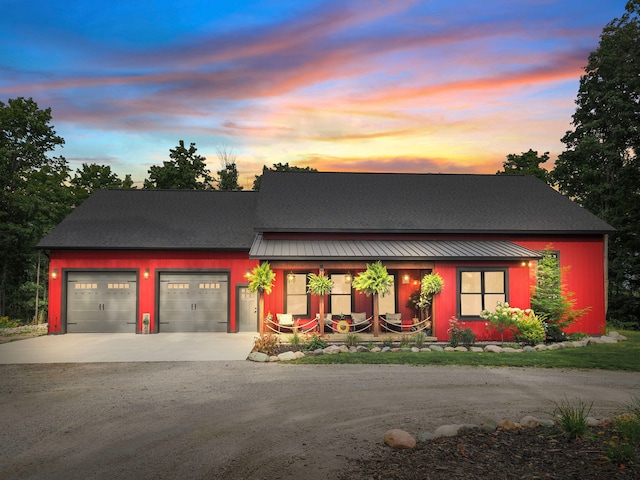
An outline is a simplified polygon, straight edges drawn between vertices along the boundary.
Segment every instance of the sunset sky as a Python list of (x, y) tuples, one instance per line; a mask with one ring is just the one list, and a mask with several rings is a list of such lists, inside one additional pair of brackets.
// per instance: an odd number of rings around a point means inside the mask
[(569, 128), (580, 78), (590, 52), (597, 47), (603, 26), (624, 13), (625, 0), (453, 0), (449, 1), (357, 0), (323, 1), (293, 0), (242, 1), (170, 0), (0, 0), (0, 100), (31, 96), (42, 108), (51, 107), (54, 127), (67, 143), (61, 151), (75, 171), (83, 162), (109, 165), (122, 179), (128, 172), (137, 183), (145, 180), (149, 166), (161, 164), (179, 141), (194, 142), (214, 173), (220, 169), (219, 147), (234, 151), (243, 186), (250, 189), (254, 175), (275, 163), (314, 167), (322, 171), (413, 172), (426, 173), (496, 173), (507, 154), (527, 151), (550, 152), (552, 162), (563, 149), (560, 139)]

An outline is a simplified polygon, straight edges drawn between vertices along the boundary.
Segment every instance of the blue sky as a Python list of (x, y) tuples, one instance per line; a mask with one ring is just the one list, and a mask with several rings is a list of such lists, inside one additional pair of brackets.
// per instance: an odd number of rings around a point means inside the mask
[(242, 185), (247, 188), (264, 164), (287, 163), (330, 171), (493, 173), (500, 169), (507, 154), (527, 151), (550, 152), (552, 162), (563, 149), (560, 139), (570, 127), (580, 76), (591, 52), (597, 47), (603, 26), (623, 14), (626, 0), (486, 0), (420, 1), (386, 0), (298, 1), (94, 0), (0, 0), (0, 100), (31, 96), (41, 108), (52, 107), (53, 125), (66, 142), (61, 152), (74, 170), (84, 163), (108, 164), (122, 179), (126, 173), (142, 183), (150, 165), (161, 164), (179, 141), (194, 142), (214, 173), (221, 168), (217, 152), (222, 146), (235, 152)]

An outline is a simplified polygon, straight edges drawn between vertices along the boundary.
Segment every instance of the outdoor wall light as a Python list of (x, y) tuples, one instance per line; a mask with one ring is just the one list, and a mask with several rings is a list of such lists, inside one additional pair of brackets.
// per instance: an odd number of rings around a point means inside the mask
[(54, 268), (51, 275), (51, 278), (55, 280), (56, 279), (58, 278), (58, 269), (56, 268)]
[(410, 276), (408, 274), (404, 274), (402, 278), (402, 283), (405, 284), (409, 284), (410, 282)]
[(291, 271), (287, 276), (288, 282), (290, 283), (294, 283), (295, 281), (295, 276), (293, 272)]
[(245, 278), (247, 278), (248, 279), (251, 275), (251, 271), (250, 269), (246, 269)]
[(144, 274), (143, 274), (145, 279), (149, 279), (150, 272), (148, 268), (146, 268), (144, 272)]
[(352, 279), (352, 277), (349, 271), (345, 274), (345, 278), (344, 276), (345, 283), (351, 283)]

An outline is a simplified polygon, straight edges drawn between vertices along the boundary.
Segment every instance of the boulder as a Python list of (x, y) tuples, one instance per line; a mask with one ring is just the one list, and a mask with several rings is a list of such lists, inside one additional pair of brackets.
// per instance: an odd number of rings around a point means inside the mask
[(461, 426), (463, 425), (454, 424), (450, 425), (443, 425), (437, 428), (434, 432), (434, 437), (452, 437), (458, 435), (459, 430), (463, 427)]
[(529, 345), (525, 346), (524, 346), (522, 350), (524, 352), (534, 352), (536, 351), (535, 348)]
[(261, 352), (251, 352), (248, 357), (248, 360), (256, 362), (268, 362), (269, 360), (269, 355), (266, 354)]
[(416, 441), (414, 437), (407, 432), (403, 430), (399, 429), (391, 429), (386, 432), (384, 436), (384, 442), (392, 448), (399, 449), (413, 449), (416, 445)]
[(447, 352), (451, 352), (455, 351), (455, 348), (451, 346), (447, 346), (446, 348), (445, 346), (443, 350)]
[(381, 352), (381, 348), (376, 346), (376, 347), (371, 348), (370, 352), (376, 353)]
[(519, 424), (524, 427), (533, 428), (540, 426), (540, 423), (537, 418), (529, 415), (524, 417), (520, 420)]
[(305, 357), (305, 353), (301, 351), (297, 351), (295, 352), (296, 358), (301, 358)]
[(471, 348), (470, 346), (470, 351), (473, 352), (479, 353), (484, 351), (482, 347), (472, 346)]
[(428, 348), (433, 351), (436, 352), (440, 352), (444, 350), (442, 346), (438, 345), (432, 345)]
[(522, 427), (518, 424), (510, 420), (504, 419), (498, 422), (498, 428), (506, 430), (511, 430), (520, 428)]
[(432, 440), (436, 438), (436, 436), (431, 432), (422, 432), (418, 434), (416, 438), (417, 442), (427, 442)]
[(413, 346), (415, 347), (411, 347), (410, 351), (414, 353), (418, 353), (420, 352), (420, 348)]
[(497, 423), (493, 418), (487, 417), (482, 417), (479, 422), (478, 425), (481, 430), (486, 432), (491, 433), (495, 432), (497, 428)]
[(490, 344), (485, 346), (484, 349), (485, 352), (494, 353), (499, 353), (503, 351), (502, 347), (495, 345)]
[(454, 351), (459, 352), (467, 352), (469, 351), (466, 347), (462, 346), (458, 346), (454, 348)]
[(297, 358), (296, 353), (291, 351), (288, 351), (278, 354), (277, 358), (281, 361), (285, 361), (294, 360)]

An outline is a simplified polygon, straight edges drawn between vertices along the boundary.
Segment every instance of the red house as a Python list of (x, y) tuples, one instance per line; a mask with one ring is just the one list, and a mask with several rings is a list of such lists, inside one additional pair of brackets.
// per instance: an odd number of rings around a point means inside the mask
[(607, 236), (613, 228), (536, 178), (523, 176), (282, 172), (265, 172), (259, 192), (112, 190), (96, 192), (38, 244), (50, 254), (49, 333), (96, 332), (142, 332), (146, 322), (151, 333), (186, 331), (258, 331), (257, 296), (248, 291), (246, 273), (260, 262), (269, 261), (277, 276), (273, 291), (265, 297), (265, 312), (287, 313), (304, 325), (319, 312), (319, 297), (306, 293), (307, 274), (323, 272), (334, 280), (334, 290), (326, 297), (325, 310), (337, 318), (356, 319), (355, 313), (372, 316), (373, 300), (351, 288), (350, 279), (379, 259), (395, 279), (390, 294), (380, 299), (380, 313), (400, 314), (399, 331), (408, 330), (416, 311), (407, 302), (425, 274), (436, 271), (444, 280), (444, 289), (434, 300), (431, 315), (434, 337), (447, 341), (448, 318), (456, 316), (484, 340), (491, 336), (479, 314), (482, 309), (494, 309), (497, 300), (528, 309), (540, 251), (549, 248), (557, 252), (561, 266), (570, 266), (563, 280), (576, 299), (576, 308), (591, 308), (571, 329), (589, 334), (604, 333), (606, 310)]

